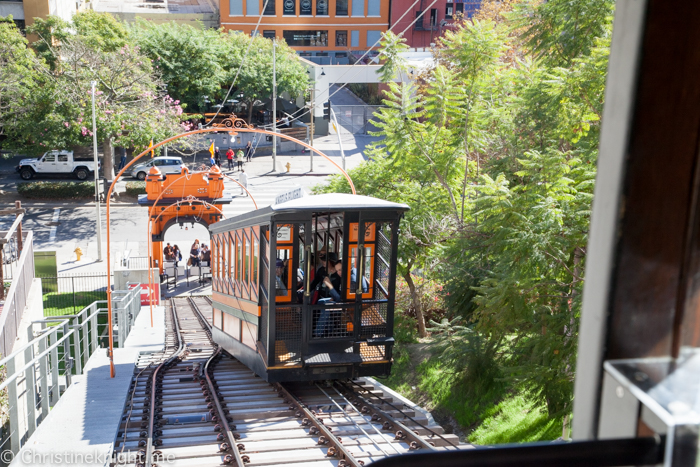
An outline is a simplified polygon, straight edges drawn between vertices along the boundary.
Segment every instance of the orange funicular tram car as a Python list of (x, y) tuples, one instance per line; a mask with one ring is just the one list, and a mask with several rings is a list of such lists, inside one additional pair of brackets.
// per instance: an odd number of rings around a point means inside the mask
[(300, 198), (270, 206), (211, 225), (213, 256), (213, 335), (217, 343), (269, 382), (306, 381), (389, 375), (392, 357), (395, 284), (399, 222), (408, 206), (370, 197), (344, 194), (325, 194)]

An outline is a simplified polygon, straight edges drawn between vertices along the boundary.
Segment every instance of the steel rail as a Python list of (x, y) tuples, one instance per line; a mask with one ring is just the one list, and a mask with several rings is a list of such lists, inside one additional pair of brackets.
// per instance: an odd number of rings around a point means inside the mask
[(134, 386), (131, 392), (130, 400), (129, 405), (130, 403), (129, 411), (125, 421), (125, 425), (124, 434), (122, 440), (122, 447), (120, 451), (122, 453), (124, 452), (128, 431), (128, 426), (130, 422), (133, 411), (134, 405), (134, 399), (136, 391), (138, 387), (138, 381), (141, 376), (144, 372), (152, 367), (153, 363), (152, 361), (138, 373), (134, 379)]
[(150, 400), (149, 423), (147, 437), (148, 435), (145, 453), (145, 467), (153, 467), (154, 430), (156, 409), (158, 404), (156, 399), (157, 391), (157, 379), (159, 371), (167, 364), (176, 359), (184, 351), (184, 339), (180, 334), (179, 324), (178, 324), (175, 305), (174, 301), (171, 301), (171, 311), (173, 322), (173, 333), (178, 341), (178, 349), (166, 360), (160, 363), (151, 376), (151, 395)]
[(342, 444), (338, 437), (331, 433), (331, 429), (325, 426), (323, 422), (304, 404), (279, 383), (274, 383), (273, 386), (284, 399), (286, 403), (291, 403), (293, 407), (297, 407), (297, 418), (304, 416), (303, 425), (313, 425), (309, 432), (312, 435), (321, 434), (318, 443), (320, 445), (330, 444), (326, 457), (334, 457), (339, 459), (338, 467), (359, 467), (364, 464), (357, 460)]
[[(414, 419), (397, 407), (389, 402), (373, 393), (357, 383), (351, 380), (350, 383), (358, 387), (371, 396), (380, 400), (382, 404), (386, 404), (395, 409), (405, 417), (420, 427), (440, 438), (453, 447), (458, 448), (450, 441), (438, 433)], [(403, 424), (379, 409), (376, 409), (376, 407), (355, 391), (346, 387), (345, 383), (341, 383), (347, 391), (356, 395), (360, 401), (361, 400), (367, 403), (367, 407), (373, 407), (380, 412), (382, 416), (386, 417), (386, 420), (399, 426), (401, 426), (408, 430), (408, 433), (413, 433), (413, 430), (406, 428)], [(435, 447), (428, 443), (428, 445), (432, 450)], [(421, 441), (426, 442), (422, 437), (419, 437)]]
[(211, 326), (206, 319), (192, 297), (187, 297), (192, 309), (199, 320), (204, 327), (212, 344), (217, 347), (213, 355), (209, 358), (204, 366), (203, 372), (211, 393), (213, 402), (219, 415), (219, 419), (228, 440), (228, 447), (224, 444), (220, 445), (220, 450), (224, 452), (229, 450), (233, 453), (233, 457), (224, 456), (224, 464), (231, 464), (234, 459), (237, 465), (241, 467), (249, 460), (248, 456), (243, 456), (237, 443), (231, 427), (228, 422), (228, 418), (217, 395), (217, 390), (209, 373), (209, 367), (211, 363), (221, 352), (221, 348), (213, 342), (211, 331)]
[[(360, 413), (370, 414), (373, 421), (378, 421), (383, 423), (383, 428), (388, 431), (393, 431), (395, 427), (399, 429), (395, 433), (395, 440), (409, 440), (409, 449), (414, 450), (423, 448), (434, 451), (437, 449), (419, 435), (416, 432), (377, 407), (368, 401), (356, 392), (348, 389), (347, 387), (343, 386), (344, 389), (355, 397), (360, 402), (365, 405), (361, 408)], [(335, 391), (345, 398), (345, 396), (334, 386)], [(347, 402), (352, 404), (350, 401)]]
[[(316, 387), (355, 425), (355, 427), (359, 429), (385, 456), (391, 455), (386, 451), (373, 439), (369, 433), (356, 422), (349, 413), (338, 404), (336, 400), (331, 397), (317, 382)], [(390, 444), (397, 454), (401, 454), (401, 451), (391, 442), (392, 440), (385, 434), (378, 430), (372, 423), (365, 420), (374, 430), (378, 434), (389, 444)], [(336, 390), (350, 406), (361, 416), (362, 416), (361, 412), (355, 408), (355, 406)]]

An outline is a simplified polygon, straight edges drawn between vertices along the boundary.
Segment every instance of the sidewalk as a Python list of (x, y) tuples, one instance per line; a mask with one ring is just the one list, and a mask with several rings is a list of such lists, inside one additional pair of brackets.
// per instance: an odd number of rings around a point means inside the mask
[(104, 349), (96, 352), (88, 361), (81, 376), (74, 376), (73, 382), (50, 413), (46, 420), (41, 424), (16, 456), (12, 466), (36, 465), (54, 466), (74, 464), (79, 465), (109, 465), (109, 457), (119, 424), (137, 359), (140, 353), (157, 352), (163, 348), (165, 335), (164, 310), (162, 306), (154, 307), (154, 327), (150, 326), (150, 307), (143, 306), (123, 349), (114, 349), (115, 378), (110, 378), (109, 361)]
[[(278, 152), (276, 159), (276, 166), (273, 171), (273, 162), (270, 148), (257, 152), (251, 162), (244, 163), (244, 169), (249, 176), (259, 177), (264, 176), (315, 176), (320, 177), (338, 174), (343, 166), (343, 160), (336, 135), (315, 137), (313, 147), (328, 156), (330, 160), (313, 152), (313, 172), (311, 168), (312, 151), (290, 151)], [(371, 143), (379, 139), (371, 136), (343, 134), (342, 137), (345, 156), (345, 171), (350, 170), (360, 165), (366, 158), (364, 154), (365, 149)], [(229, 172), (227, 161), (222, 158), (222, 169), (226, 175), (238, 174), (235, 161), (233, 165), (234, 169)], [(286, 170), (289, 163), (289, 171)]]

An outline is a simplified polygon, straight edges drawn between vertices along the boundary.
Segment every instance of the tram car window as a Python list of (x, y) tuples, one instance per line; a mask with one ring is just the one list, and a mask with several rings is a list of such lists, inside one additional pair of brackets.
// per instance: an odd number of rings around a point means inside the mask
[(408, 209), (406, 205), (358, 195), (327, 194), (305, 197), (260, 209), (211, 225), (213, 265), (213, 335), (217, 343), (269, 382), (325, 380), (363, 376), (389, 375), (392, 358), (396, 261), (400, 219)]

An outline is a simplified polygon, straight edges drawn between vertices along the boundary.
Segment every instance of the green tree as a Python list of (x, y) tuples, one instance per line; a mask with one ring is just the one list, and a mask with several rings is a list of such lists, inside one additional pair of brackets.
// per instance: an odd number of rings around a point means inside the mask
[[(32, 154), (40, 153), (51, 148), (62, 148), (76, 146), (90, 146), (92, 142), (91, 101), (91, 82), (96, 81), (96, 109), (98, 138), (101, 142), (104, 154), (103, 169), (106, 176), (111, 179), (114, 175), (114, 145), (144, 147), (152, 139), (159, 139), (176, 134), (182, 130), (180, 124), (182, 108), (163, 92), (162, 83), (154, 73), (150, 60), (133, 47), (127, 45), (114, 52), (106, 52), (94, 48), (78, 37), (65, 39), (60, 47), (61, 69), (53, 71), (46, 66), (37, 70), (44, 81), (39, 89), (25, 97), (26, 112), (5, 127), (15, 149)], [(49, 48), (51, 52), (59, 53), (56, 48)]]
[(523, 1), (516, 6), (514, 13), (509, 16), (512, 26), (522, 29), (521, 39), (530, 55), (552, 66), (570, 66), (575, 58), (588, 55), (595, 44), (596, 38), (603, 36), (610, 29), (614, 0), (551, 0), (543, 2), (533, 2)]
[(207, 106), (204, 97), (209, 97), (213, 102), (223, 98), (225, 91), (224, 87), (227, 77), (227, 71), (232, 65), (224, 35), (221, 31), (194, 27), (189, 25), (173, 23), (154, 24), (139, 18), (129, 31), (130, 37), (153, 62), (156, 69), (168, 87), (169, 95), (182, 102), (184, 107), (190, 111), (205, 113)]
[(62, 44), (70, 38), (78, 38), (91, 48), (107, 52), (114, 52), (127, 44), (127, 30), (122, 22), (109, 13), (101, 13), (91, 10), (75, 13), (70, 23), (59, 17), (50, 15), (45, 18), (35, 18), (34, 23), (27, 27), (27, 33), (38, 36), (38, 40), (31, 44), (38, 56), (42, 57), (53, 69), (59, 62), (57, 58)]
[(410, 48), (406, 44), (405, 38), (397, 35), (390, 31), (387, 31), (381, 35), (380, 46), (382, 61), (382, 65), (378, 71), (380, 81), (386, 83), (394, 80), (398, 75), (403, 81), (403, 74), (406, 70), (407, 63), (405, 58), (401, 56), (401, 52), (405, 52)]
[[(227, 84), (233, 82), (236, 93), (246, 105), (248, 112), (248, 122), (252, 119), (253, 108), (256, 102), (271, 97), (272, 93), (273, 53), (273, 41), (261, 36), (252, 37), (237, 32), (233, 32), (226, 35), (228, 49), (226, 53), (229, 65), (226, 80)], [(299, 61), (295, 51), (284, 42), (275, 40), (276, 45), (275, 60), (277, 95), (281, 95), (286, 92), (295, 97), (305, 92), (309, 83), (305, 67)], [(246, 58), (246, 49), (249, 53)]]
[(31, 50), (27, 48), (27, 41), (15, 25), (10, 16), (6, 19), (0, 18), (0, 134), (7, 135), (10, 126), (17, 120), (22, 118), (29, 110), (28, 99), (42, 88), (44, 76), (39, 72), (40, 64)]

